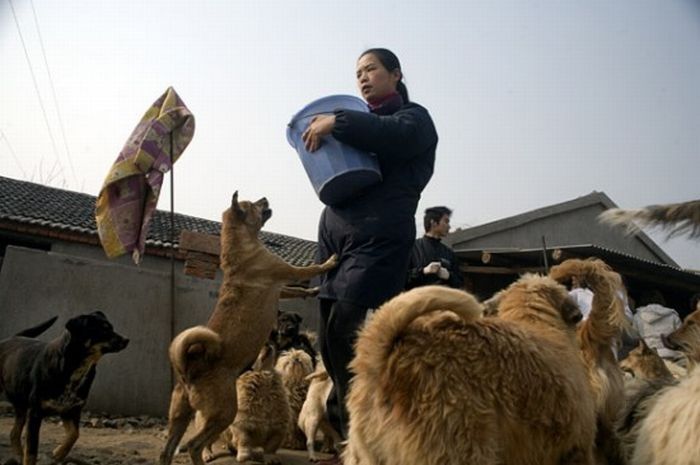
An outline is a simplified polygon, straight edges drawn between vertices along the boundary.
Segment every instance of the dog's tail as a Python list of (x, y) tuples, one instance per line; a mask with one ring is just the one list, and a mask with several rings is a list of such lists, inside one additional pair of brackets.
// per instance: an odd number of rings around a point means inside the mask
[(627, 227), (627, 233), (631, 234), (638, 231), (639, 227), (635, 222), (642, 226), (660, 227), (668, 231), (668, 236), (672, 237), (687, 234), (692, 238), (700, 238), (700, 200), (664, 205), (653, 205), (638, 209), (622, 209), (616, 208), (608, 210), (599, 215), (599, 221), (613, 225), (623, 225)]
[(34, 338), (40, 335), (53, 325), (57, 319), (57, 316), (55, 316), (40, 324), (30, 328), (24, 330), (16, 334), (15, 336)]
[(550, 277), (562, 284), (575, 276), (593, 291), (593, 299), (590, 312), (587, 319), (579, 325), (578, 332), (580, 338), (586, 340), (583, 345), (584, 348), (593, 348), (608, 347), (620, 337), (623, 331), (628, 329), (630, 325), (624, 313), (624, 303), (623, 299), (626, 291), (619, 274), (613, 271), (606, 263), (599, 259), (570, 259), (550, 269)]
[(367, 373), (371, 376), (379, 376), (386, 366), (386, 362), (393, 348), (395, 341), (406, 328), (417, 318), (431, 312), (445, 310), (453, 312), (467, 322), (480, 318), (483, 312), (483, 307), (473, 296), (463, 291), (441, 286), (427, 286), (415, 288), (401, 294), (387, 302), (374, 313), (359, 334), (356, 344), (356, 356), (351, 365), (353, 371)]
[(169, 354), (172, 365), (175, 370), (186, 382), (196, 378), (205, 371), (211, 362), (220, 358), (222, 350), (222, 342), (219, 334), (204, 326), (195, 326), (180, 333), (172, 342), (170, 346)]

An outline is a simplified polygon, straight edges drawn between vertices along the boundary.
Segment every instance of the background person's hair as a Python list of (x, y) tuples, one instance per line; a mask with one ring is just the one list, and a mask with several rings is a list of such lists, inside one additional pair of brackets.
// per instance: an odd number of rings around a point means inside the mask
[(431, 226), (431, 222), (439, 223), (443, 216), (447, 215), (449, 217), (452, 215), (452, 210), (444, 206), (437, 206), (425, 209), (424, 220), (424, 227), (426, 232), (430, 231)]
[(697, 293), (693, 295), (690, 300), (690, 311), (692, 312), (696, 310), (696, 307), (699, 300), (700, 302), (700, 293)]
[(648, 289), (641, 292), (637, 302), (638, 307), (641, 307), (653, 304), (657, 304), (662, 306), (666, 306), (666, 301), (662, 293), (657, 289)]
[(383, 48), (372, 48), (363, 52), (360, 56), (360, 58), (368, 54), (374, 55), (389, 72), (391, 72), (398, 69), (401, 75), (400, 79), (397, 83), (397, 91), (401, 96), (404, 102), (409, 102), (409, 97), (407, 88), (403, 81), (403, 73), (401, 70), (401, 66), (398, 58), (394, 53), (387, 49)]

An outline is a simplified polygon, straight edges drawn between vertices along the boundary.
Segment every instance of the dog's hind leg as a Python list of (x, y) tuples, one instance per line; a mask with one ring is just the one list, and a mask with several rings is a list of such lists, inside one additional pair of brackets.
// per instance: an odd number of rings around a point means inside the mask
[(168, 435), (166, 445), (160, 456), (160, 465), (170, 465), (173, 459), (174, 453), (192, 418), (195, 412), (190, 405), (187, 395), (183, 386), (179, 382), (173, 390), (169, 411), (169, 418)]
[(21, 441), (21, 435), (26, 422), (27, 414), (26, 410), (16, 410), (15, 415), (15, 420), (10, 435), (11, 446), (13, 451), (17, 458), (21, 460), (23, 456), (23, 451)]
[(265, 453), (274, 454), (280, 447), (286, 436), (286, 431), (285, 430), (270, 434), (268, 438), (263, 447)]
[(36, 465), (38, 449), (40, 428), (43, 419), (40, 412), (30, 407), (27, 417), (27, 429), (24, 451), (24, 456), (23, 465)]
[(53, 454), (54, 460), (61, 462), (65, 458), (79, 437), (79, 425), (80, 411), (72, 412), (62, 415), (61, 418), (66, 435), (63, 443), (54, 449)]
[(204, 465), (204, 461), (202, 457), (204, 448), (215, 441), (218, 437), (231, 423), (236, 413), (234, 409), (234, 415), (226, 415), (227, 411), (213, 417), (205, 418), (201, 429), (187, 442), (186, 446), (191, 458), (193, 465)]

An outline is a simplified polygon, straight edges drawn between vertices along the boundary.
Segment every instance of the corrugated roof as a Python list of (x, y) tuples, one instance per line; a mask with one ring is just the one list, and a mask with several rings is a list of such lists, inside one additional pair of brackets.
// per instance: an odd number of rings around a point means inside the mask
[[(94, 213), (96, 197), (90, 195), (8, 178), (0, 176), (0, 219), (27, 225), (39, 226), (53, 230), (69, 232), (97, 237), (97, 232)], [(299, 266), (313, 263), (317, 247), (315, 242), (276, 233), (261, 231), (262, 240), (270, 250), (290, 263)], [(146, 244), (153, 247), (169, 247), (171, 242), (170, 221), (170, 212), (156, 209), (149, 227)], [(175, 247), (177, 247), (181, 230), (187, 230), (210, 234), (219, 234), (222, 223), (176, 213), (174, 217)]]
[[(594, 191), (589, 194), (567, 201), (529, 211), (473, 227), (459, 230), (448, 235), (445, 239), (446, 244), (454, 245), (481, 237), (490, 235), (502, 231), (518, 227), (540, 219), (598, 204), (606, 209), (618, 207), (604, 192)], [(664, 262), (671, 264), (675, 264), (674, 260), (667, 254), (643, 231), (638, 231), (633, 236), (639, 240)]]

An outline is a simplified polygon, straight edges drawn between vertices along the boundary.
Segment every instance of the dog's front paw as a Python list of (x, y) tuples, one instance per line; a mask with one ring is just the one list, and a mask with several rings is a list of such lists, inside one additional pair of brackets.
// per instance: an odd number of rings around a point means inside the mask
[(323, 266), (324, 270), (329, 270), (335, 268), (338, 264), (338, 259), (337, 254), (334, 254), (326, 260), (322, 266)]

